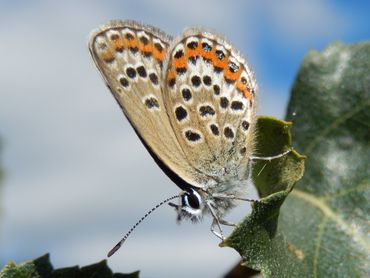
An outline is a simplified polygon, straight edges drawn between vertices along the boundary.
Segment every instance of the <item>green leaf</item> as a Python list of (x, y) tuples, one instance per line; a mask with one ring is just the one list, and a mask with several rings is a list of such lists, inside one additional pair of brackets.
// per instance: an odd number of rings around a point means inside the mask
[(4, 266), (2, 270), (0, 270), (0, 277), (5, 278), (24, 278), (39, 277), (36, 272), (34, 264), (30, 262), (22, 263), (24, 264), (16, 265), (14, 262), (10, 261), (9, 263)]
[[(261, 198), (260, 200), (252, 203), (252, 213), (239, 223), (230, 236), (220, 245), (232, 247), (237, 250), (241, 255), (243, 259), (243, 264), (253, 269), (260, 270), (265, 273), (269, 271), (269, 266), (279, 264), (279, 267), (287, 267), (284, 261), (275, 262), (272, 252), (282, 254), (285, 252), (289, 256), (281, 236), (280, 234), (276, 234), (277, 230), (280, 207), (293, 188), (294, 184), (302, 177), (304, 170), (304, 161), (305, 157), (300, 155), (294, 150), (280, 158), (269, 161), (257, 160), (253, 166), (253, 179), (256, 185)], [(259, 117), (257, 121), (256, 130), (256, 156), (267, 157), (283, 153), (291, 148), (291, 137), (290, 133), (291, 123), (275, 119), (271, 117)]]
[(43, 256), (32, 261), (30, 261), (17, 265), (13, 262), (9, 262), (0, 272), (0, 277), (3, 278), (50, 278), (67, 278), (71, 277), (78, 278), (87, 278), (91, 277), (108, 278), (139, 278), (139, 271), (129, 274), (123, 274), (117, 273), (113, 274), (112, 269), (111, 271), (107, 265), (106, 260), (87, 266), (81, 268), (77, 266), (70, 267), (58, 269), (54, 270), (49, 260), (49, 255), (47, 254)]
[[(234, 231), (224, 244), (235, 248), (242, 256), (244, 265), (261, 271), (265, 277), (364, 277), (370, 275), (370, 162), (370, 41), (353, 45), (333, 44), (321, 53), (312, 51), (305, 57), (293, 87), (287, 114), (287, 119), (295, 123), (292, 128), (295, 149), (307, 155), (305, 175), (286, 199), (280, 210), (280, 216), (275, 235), (271, 237), (261, 223), (262, 219), (258, 217), (258, 212), (254, 205), (251, 216), (247, 217)], [(267, 186), (257, 180), (257, 186), (262, 194), (268, 194)], [(266, 220), (279, 210), (275, 208), (269, 213), (265, 213)], [(278, 199), (277, 192), (261, 200)], [(279, 186), (272, 184), (274, 188)]]
[[(304, 157), (293, 151), (279, 159), (274, 159), (268, 162), (261, 160), (256, 160), (253, 165), (253, 180), (257, 187), (260, 198), (266, 197), (274, 193), (281, 191), (285, 191), (290, 192), (294, 184), (302, 177), (304, 169)], [(256, 146), (255, 155), (261, 157), (268, 157), (284, 153), (291, 148), (291, 137), (290, 130), (293, 123), (280, 120), (270, 117), (258, 117), (256, 127)]]
[[(351, 45), (335, 43), (321, 53), (312, 51), (307, 55), (294, 85), (287, 118), (295, 122), (293, 129), (296, 147), (308, 156), (305, 175), (284, 206), (281, 219), (284, 233), (288, 236), (289, 242), (305, 254), (300, 264), (304, 264), (308, 274), (315, 277), (363, 277), (370, 274), (370, 242), (369, 238), (370, 226), (370, 78), (370, 41)], [(289, 227), (296, 226), (295, 232), (289, 231)]]

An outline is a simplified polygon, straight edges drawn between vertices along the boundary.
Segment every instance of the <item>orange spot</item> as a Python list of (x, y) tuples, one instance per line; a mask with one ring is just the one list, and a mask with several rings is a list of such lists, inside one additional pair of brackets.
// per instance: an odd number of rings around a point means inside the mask
[(242, 71), (241, 68), (236, 72), (235, 73), (229, 70), (231, 69), (227, 68), (224, 71), (224, 75), (226, 79), (234, 81), (238, 79), (240, 76)]
[(205, 51), (202, 47), (201, 50), (201, 56), (206, 59), (209, 60), (213, 61), (213, 59), (215, 55), (215, 49), (213, 46), (211, 51)]
[(112, 51), (108, 50), (103, 52), (102, 51), (101, 58), (106, 62), (111, 62), (115, 59), (113, 54)]
[(146, 45), (142, 42), (140, 42), (139, 49), (142, 52), (151, 53), (153, 50), (153, 44), (149, 43), (146, 44)]
[(214, 67), (225, 69), (228, 65), (228, 56), (225, 55), (224, 59), (220, 60), (216, 54), (216, 50), (211, 54), (213, 54), (212, 56), (212, 60)]
[(168, 73), (167, 78), (168, 81), (176, 78), (176, 73), (173, 68), (171, 68)]
[(253, 100), (253, 96), (245, 83), (244, 85), (239, 79), (236, 86), (238, 90), (242, 92), (245, 97), (250, 100)]
[(188, 47), (187, 45), (186, 48), (186, 53), (185, 55), (187, 58), (192, 57), (198, 56), (202, 55), (202, 50), (200, 41), (198, 39), (197, 43), (197, 47), (193, 49)]
[(138, 48), (138, 40), (136, 38), (130, 39), (130, 40), (126, 38), (126, 43), (128, 48)]
[(122, 39), (123, 38), (119, 38), (112, 40), (112, 44), (114, 48), (114, 49), (118, 50), (116, 49), (123, 49), (124, 47), (124, 43)]
[(250, 100), (252, 101), (253, 99), (253, 97), (249, 90), (246, 88), (243, 92), (244, 96)]
[(178, 58), (174, 58), (173, 60), (173, 64), (175, 67), (176, 68), (186, 68), (187, 63), (185, 55), (181, 56), (183, 57)]
[(153, 54), (156, 59), (160, 61), (163, 61), (164, 57), (165, 59), (166, 49), (164, 48), (160, 50), (162, 51), (159, 51), (156, 47), (152, 47), (153, 51)]

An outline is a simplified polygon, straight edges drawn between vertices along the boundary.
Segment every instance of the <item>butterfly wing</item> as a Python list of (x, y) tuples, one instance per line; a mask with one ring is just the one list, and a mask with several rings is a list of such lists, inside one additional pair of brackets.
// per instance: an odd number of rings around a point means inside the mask
[(197, 171), (188, 163), (181, 147), (178, 142), (171, 125), (164, 105), (162, 87), (162, 70), (163, 64), (171, 38), (156, 28), (131, 21), (113, 21), (95, 31), (90, 35), (89, 50), (98, 69), (102, 75), (107, 85), (128, 119), (144, 143), (158, 163), (176, 175), (175, 181), (179, 183), (177, 177), (181, 177), (184, 181), (200, 188), (207, 177)]
[(252, 151), (253, 128), (255, 111), (255, 94), (257, 87), (253, 74), (240, 55), (234, 51), (230, 44), (218, 36), (208, 31), (193, 28), (187, 30), (172, 43), (165, 63), (163, 80), (164, 86), (164, 103), (168, 112), (174, 132), (186, 158), (193, 167), (204, 174), (215, 177), (221, 181), (230, 178), (243, 175), (239, 170), (247, 168), (248, 156)]

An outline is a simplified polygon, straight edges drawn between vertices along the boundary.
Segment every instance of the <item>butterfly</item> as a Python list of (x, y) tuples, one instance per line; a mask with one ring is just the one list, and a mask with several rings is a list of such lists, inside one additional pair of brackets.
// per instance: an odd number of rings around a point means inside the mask
[[(95, 64), (111, 92), (140, 139), (159, 166), (178, 187), (182, 190), (180, 194), (164, 200), (157, 207), (174, 199), (179, 198), (179, 204), (168, 203), (177, 210), (179, 222), (184, 217), (196, 222), (202, 219), (203, 215), (209, 214), (214, 218), (210, 230), (217, 236), (223, 240), (221, 225), (233, 225), (222, 218), (226, 212), (233, 208), (246, 192), (247, 183), (250, 178), (252, 156), (255, 138), (256, 101), (257, 85), (254, 75), (242, 56), (227, 40), (211, 31), (199, 28), (189, 28), (174, 39), (155, 27), (128, 20), (126, 21), (111, 21), (91, 33), (89, 41), (89, 49)], [(107, 255), (111, 256), (118, 249), (137, 225), (156, 208), (152, 208)]]

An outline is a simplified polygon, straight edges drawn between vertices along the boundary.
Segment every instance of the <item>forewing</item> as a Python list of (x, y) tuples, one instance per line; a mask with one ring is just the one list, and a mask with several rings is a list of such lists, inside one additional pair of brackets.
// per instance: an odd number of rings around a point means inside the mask
[(202, 180), (197, 179), (197, 173), (187, 161), (182, 149), (178, 142), (170, 123), (163, 100), (162, 85), (162, 67), (171, 38), (156, 28), (131, 21), (113, 21), (93, 32), (90, 37), (89, 48), (94, 61), (103, 78), (128, 119), (139, 135), (155, 156), (175, 173), (187, 182), (200, 187)]
[(257, 87), (253, 74), (241, 56), (223, 39), (208, 31), (193, 28), (187, 30), (171, 44), (164, 68), (164, 102), (173, 126), (173, 130), (187, 159), (192, 166), (204, 174), (224, 179), (231, 176), (240, 175), (240, 169), (245, 169), (248, 159), (253, 147), (253, 127), (255, 115), (255, 95)]

